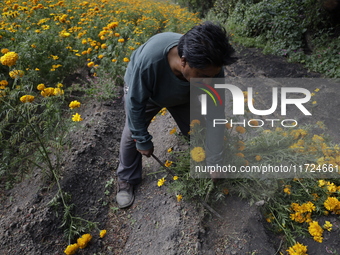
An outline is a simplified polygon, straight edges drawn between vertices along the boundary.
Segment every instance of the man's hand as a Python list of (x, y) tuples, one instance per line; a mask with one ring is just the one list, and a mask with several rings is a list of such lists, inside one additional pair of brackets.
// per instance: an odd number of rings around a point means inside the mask
[(153, 147), (148, 150), (137, 150), (143, 155), (149, 157), (151, 156), (154, 150), (154, 147)]

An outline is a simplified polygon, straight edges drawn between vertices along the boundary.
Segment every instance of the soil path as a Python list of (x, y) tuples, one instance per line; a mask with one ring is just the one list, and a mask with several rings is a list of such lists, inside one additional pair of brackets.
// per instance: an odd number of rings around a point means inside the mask
[[(165, 186), (157, 187), (157, 179), (163, 177), (165, 173), (159, 171), (159, 164), (152, 158), (144, 158), (144, 177), (142, 185), (136, 190), (136, 200), (132, 207), (124, 210), (118, 210), (114, 200), (116, 183), (115, 170), (118, 164), (119, 142), (124, 120), (123, 104), (120, 98), (114, 101), (106, 102), (86, 102), (81, 113), (84, 119), (79, 128), (70, 132), (71, 148), (66, 149), (61, 181), (63, 189), (69, 193), (75, 206), (75, 213), (89, 220), (99, 222), (99, 229), (107, 229), (107, 236), (101, 240), (93, 231), (94, 237), (87, 248), (80, 250), (77, 254), (133, 255), (138, 254), (144, 255), (221, 254), (243, 255), (248, 254), (273, 255), (279, 250), (280, 237), (274, 237), (267, 229), (259, 207), (234, 196), (226, 196), (223, 202), (213, 207), (223, 218), (218, 218), (199, 203), (192, 201), (178, 203), (175, 196)], [(54, 210), (47, 205), (53, 198), (56, 192), (54, 185), (42, 181), (40, 172), (36, 171), (11, 190), (4, 191), (1, 197), (0, 218), (0, 254), (12, 254), (45, 255), (62, 254), (67, 242), (62, 238), (63, 230), (59, 228), (61, 222)], [(225, 69), (228, 77), (255, 78), (289, 77), (293, 78), (310, 77), (316, 78), (321, 76), (309, 72), (299, 65), (287, 63), (284, 58), (263, 55), (259, 50), (240, 48), (237, 53), (238, 61)], [(316, 120), (324, 120), (334, 141), (339, 141), (339, 111), (339, 93), (335, 86), (321, 87), (316, 97), (318, 104), (312, 109)], [(162, 161), (169, 159), (167, 149), (172, 146), (176, 152), (185, 146), (179, 137), (168, 134), (175, 124), (170, 114), (157, 117), (150, 127), (150, 131), (154, 137), (155, 153)], [(263, 98), (257, 98), (258, 102), (265, 105), (270, 95), (269, 91)], [(258, 91), (268, 91), (260, 87)], [(318, 88), (316, 83), (312, 89)]]

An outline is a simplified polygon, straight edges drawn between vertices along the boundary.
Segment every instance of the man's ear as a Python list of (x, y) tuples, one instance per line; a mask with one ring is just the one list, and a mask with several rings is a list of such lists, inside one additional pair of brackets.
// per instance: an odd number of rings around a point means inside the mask
[(185, 67), (185, 66), (187, 63), (186, 59), (183, 55), (181, 58), (181, 66), (184, 67)]

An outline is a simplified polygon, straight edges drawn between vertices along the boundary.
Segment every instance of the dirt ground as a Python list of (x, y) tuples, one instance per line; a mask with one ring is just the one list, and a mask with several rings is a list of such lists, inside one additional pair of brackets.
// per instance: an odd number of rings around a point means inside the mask
[[(71, 195), (75, 207), (74, 213), (94, 222), (98, 222), (99, 229), (107, 229), (107, 235), (101, 240), (96, 229), (92, 231), (93, 238), (87, 248), (79, 250), (77, 254), (106, 255), (124, 254), (167, 255), (197, 254), (212, 255), (240, 255), (249, 254), (270, 255), (279, 254), (281, 237), (275, 235), (269, 231), (260, 210), (260, 206), (254, 205), (236, 196), (227, 195), (222, 203), (212, 205), (222, 218), (217, 217), (201, 204), (194, 201), (177, 202), (176, 197), (163, 186), (157, 187), (157, 179), (163, 177), (163, 173), (156, 173), (159, 169), (159, 165), (153, 158), (144, 158), (144, 176), (143, 181), (136, 191), (136, 201), (129, 209), (119, 210), (114, 200), (116, 187), (115, 171), (118, 165), (119, 145), (120, 137), (124, 122), (123, 100), (119, 97), (102, 103), (90, 101), (83, 104), (81, 114), (84, 119), (75, 130), (70, 131), (71, 147), (65, 150), (61, 180), (61, 187)], [(25, 179), (10, 190), (2, 191), (0, 213), (0, 254), (54, 255), (63, 253), (67, 243), (63, 236), (63, 229), (60, 228), (61, 220), (53, 209), (47, 205), (57, 192), (54, 184), (42, 181), (40, 170), (35, 170)], [(307, 77), (321, 77), (317, 74), (309, 72), (300, 65), (288, 63), (284, 58), (260, 54), (260, 50), (240, 48), (236, 54), (238, 61), (226, 68), (226, 75), (245, 78), (258, 77), (290, 77), (294, 78)], [(180, 138), (169, 134), (170, 130), (176, 126), (171, 116), (158, 116), (150, 127), (150, 132), (154, 136), (155, 154), (164, 162), (168, 157), (167, 149), (172, 146), (176, 152), (186, 146)], [(340, 107), (339, 103), (333, 101), (329, 107)], [(339, 242), (334, 242), (333, 247), (339, 247)], [(336, 136), (338, 140), (338, 133), (331, 130)], [(329, 113), (331, 117), (338, 113)], [(325, 253), (309, 253), (319, 255)]]

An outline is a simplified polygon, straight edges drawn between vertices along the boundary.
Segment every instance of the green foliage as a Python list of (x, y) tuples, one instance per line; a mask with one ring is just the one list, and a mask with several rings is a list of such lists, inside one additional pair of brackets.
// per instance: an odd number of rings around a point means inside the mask
[(228, 32), (233, 35), (232, 39), (235, 43), (239, 43), (247, 47), (258, 47), (263, 48), (263, 52), (288, 57), (289, 61), (299, 62), (304, 64), (312, 71), (319, 72), (329, 77), (335, 78), (340, 77), (339, 54), (339, 37), (333, 35), (335, 28), (330, 21), (329, 15), (321, 6), (321, 1), (312, 0), (298, 1), (288, 1), (278, 0), (272, 1), (266, 0), (258, 2), (259, 1), (227, 1), (229, 2), (216, 1), (216, 7), (212, 9), (214, 16), (221, 20), (226, 24)]
[(106, 74), (104, 74), (97, 77), (89, 77), (85, 80), (77, 79), (79, 80), (74, 81), (72, 85), (66, 90), (72, 96), (77, 97), (79, 93), (82, 99), (90, 98), (91, 99), (95, 99), (99, 101), (111, 100), (117, 97), (119, 92), (120, 83), (119, 85), (115, 84), (119, 81), (113, 79), (112, 77)]
[(187, 1), (183, 0), (178, 0), (177, 3), (184, 7), (186, 7), (192, 12), (196, 12), (200, 13), (200, 16), (201, 18), (205, 16), (211, 7), (212, 8), (214, 5), (214, 0), (191, 0)]

